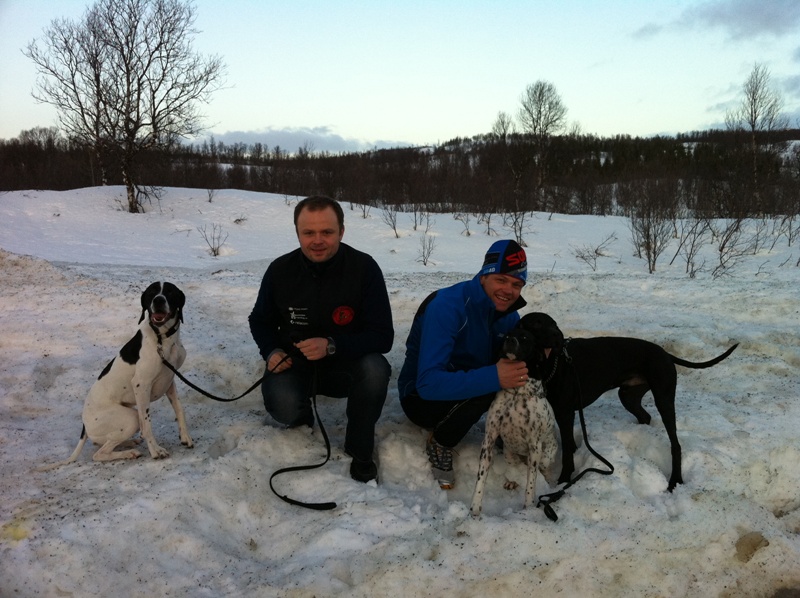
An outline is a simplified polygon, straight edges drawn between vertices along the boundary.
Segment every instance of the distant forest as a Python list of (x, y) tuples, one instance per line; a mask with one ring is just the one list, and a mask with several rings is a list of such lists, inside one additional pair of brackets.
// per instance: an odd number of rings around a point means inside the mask
[[(408, 147), (335, 154), (304, 147), (290, 153), (283, 148), (210, 141), (198, 145), (172, 144), (167, 149), (145, 153), (137, 166), (136, 179), (144, 198), (158, 197), (159, 187), (186, 187), (213, 190), (229, 188), (300, 196), (323, 194), (351, 203), (408, 211), (494, 213), (529, 211), (602, 215), (628, 215), (644, 204), (675, 215), (687, 212), (706, 218), (737, 218), (797, 215), (800, 207), (800, 142), (800, 129), (788, 129), (755, 136), (748, 132), (715, 130), (645, 138), (620, 135), (608, 138), (578, 134), (549, 137), (545, 149), (527, 134), (491, 134), (456, 139), (434, 146)], [(9, 140), (0, 140), (0, 190), (47, 189), (60, 190), (101, 185), (105, 173), (107, 184), (122, 184), (118, 168), (107, 158), (102, 175), (94, 151), (61, 136), (56, 128), (35, 128)]]

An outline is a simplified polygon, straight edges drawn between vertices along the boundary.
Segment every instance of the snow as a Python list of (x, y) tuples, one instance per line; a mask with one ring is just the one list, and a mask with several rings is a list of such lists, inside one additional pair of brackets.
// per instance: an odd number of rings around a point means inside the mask
[[(332, 459), (323, 467), (276, 477), (277, 491), (305, 502), (336, 501), (333, 511), (313, 511), (284, 503), (269, 490), (270, 474), (281, 467), (321, 463), (326, 452), (320, 431), (283, 430), (268, 421), (258, 390), (233, 403), (213, 402), (178, 381), (195, 449), (182, 448), (168, 401), (154, 405), (154, 432), (171, 458), (95, 464), (87, 447), (75, 463), (44, 473), (36, 467), (66, 458), (78, 442), (82, 403), (97, 374), (136, 330), (141, 290), (154, 280), (171, 280), (188, 295), (182, 337), (188, 356), (181, 373), (208, 391), (226, 398), (240, 394), (264, 373), (246, 322), (264, 271), (273, 258), (297, 246), (291, 223), (293, 197), (222, 190), (209, 202), (205, 190), (171, 189), (142, 216), (125, 213), (121, 187), (55, 191), (32, 191), (0, 194), (0, 446), (2, 450), (0, 504), (0, 596), (554, 596), (788, 596), (800, 593), (800, 379), (800, 306), (797, 293), (797, 249), (781, 239), (772, 250), (746, 257), (730, 276), (714, 279), (707, 270), (690, 279), (680, 258), (670, 265), (674, 243), (651, 274), (634, 254), (625, 218), (535, 214), (526, 233), (530, 282), (522, 292), (532, 310), (551, 313), (568, 336), (622, 335), (646, 338), (691, 361), (710, 359), (737, 341), (741, 345), (728, 360), (708, 370), (679, 370), (677, 409), (685, 484), (668, 494), (669, 442), (649, 394), (643, 403), (654, 418), (650, 426), (639, 426), (611, 392), (585, 411), (591, 445), (616, 467), (613, 476), (587, 475), (554, 505), (560, 520), (551, 523), (540, 509), (522, 509), (524, 485), (512, 492), (502, 488), (505, 477), (524, 482), (525, 467), (494, 459), (479, 520), (468, 515), (482, 433), (478, 425), (457, 448), (455, 489), (445, 493), (434, 482), (423, 450), (426, 433), (408, 422), (398, 404), (395, 380), (404, 356), (404, 342), (416, 307), (430, 291), (472, 277), (492, 239), (473, 218), (470, 235), (448, 214), (436, 214), (432, 230), (437, 242), (427, 267), (420, 260), (421, 242), (408, 214), (399, 215), (398, 239), (375, 208), (363, 219), (360, 207), (346, 205), (345, 242), (371, 253), (384, 270), (395, 317), (396, 339), (388, 358), (394, 370), (389, 396), (376, 432), (380, 483), (353, 482), (343, 450), (344, 401), (319, 396), (318, 408), (332, 444)], [(613, 233), (618, 237), (593, 269), (574, 255), (576, 247), (599, 245)], [(212, 257), (199, 229), (217, 224), (228, 235), (219, 257)], [(601, 467), (579, 439), (576, 468)], [(512, 236), (497, 217), (492, 226), (503, 238)], [(540, 476), (537, 493), (557, 489)], [(715, 262), (713, 245), (702, 249), (708, 264)]]

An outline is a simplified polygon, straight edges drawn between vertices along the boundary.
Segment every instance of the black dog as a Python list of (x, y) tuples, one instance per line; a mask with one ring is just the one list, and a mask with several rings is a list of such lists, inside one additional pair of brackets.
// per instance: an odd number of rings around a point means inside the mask
[(531, 313), (522, 317), (515, 332), (519, 343), (534, 344), (538, 358), (526, 361), (530, 376), (542, 381), (559, 427), (562, 443), (562, 469), (558, 483), (569, 482), (574, 471), (573, 454), (577, 449), (573, 436), (574, 414), (577, 409), (588, 406), (608, 390), (619, 388), (618, 394), (622, 404), (642, 424), (650, 424), (651, 417), (641, 405), (642, 396), (650, 389), (667, 432), (671, 445), (672, 469), (667, 490), (672, 491), (676, 485), (683, 483), (681, 469), (681, 450), (676, 431), (675, 400), (677, 376), (675, 365), (696, 369), (714, 366), (729, 356), (737, 348), (738, 343), (714, 359), (700, 363), (689, 362), (672, 355), (656, 344), (641, 339), (620, 337), (604, 337), (569, 339), (565, 341), (563, 334), (551, 317), (543, 313)]

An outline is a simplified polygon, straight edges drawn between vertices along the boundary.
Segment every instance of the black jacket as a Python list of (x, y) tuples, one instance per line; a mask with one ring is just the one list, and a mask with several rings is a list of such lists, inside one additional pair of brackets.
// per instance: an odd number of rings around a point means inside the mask
[(371, 256), (342, 243), (334, 257), (323, 263), (314, 263), (307, 259), (299, 248), (278, 258), (270, 264), (263, 278), (256, 302), (249, 318), (250, 330), (264, 360), (278, 347), (288, 353), (294, 343), (311, 337), (332, 337), (336, 346), (336, 357), (355, 358), (371, 353), (387, 353), (391, 348), (394, 336), (390, 304), (383, 275), (378, 265)]

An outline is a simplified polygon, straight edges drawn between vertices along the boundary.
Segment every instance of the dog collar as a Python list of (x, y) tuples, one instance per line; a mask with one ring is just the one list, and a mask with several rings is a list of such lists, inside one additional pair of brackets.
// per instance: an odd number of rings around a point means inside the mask
[(168, 338), (175, 334), (178, 330), (180, 324), (177, 320), (176, 323), (162, 336), (158, 328), (151, 323), (150, 322), (150, 326), (155, 333), (157, 337), (158, 345), (162, 345), (164, 338)]
[(554, 361), (553, 367), (550, 373), (547, 378), (543, 381), (543, 385), (545, 385), (551, 381), (555, 374), (558, 369), (559, 361), (560, 356), (563, 355), (567, 363), (571, 363), (572, 359), (567, 350), (567, 346), (571, 340), (570, 338), (566, 338), (562, 347), (561, 351), (556, 354)]

